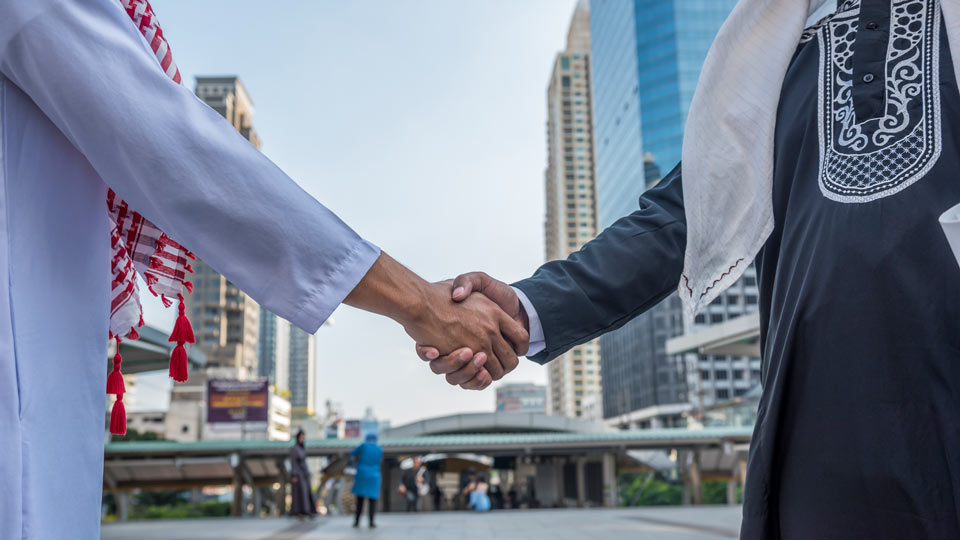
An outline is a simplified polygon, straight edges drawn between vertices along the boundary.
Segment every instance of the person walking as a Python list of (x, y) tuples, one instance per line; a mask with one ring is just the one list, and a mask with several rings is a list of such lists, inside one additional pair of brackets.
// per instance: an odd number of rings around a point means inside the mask
[(420, 457), (415, 455), (411, 469), (404, 471), (400, 485), (398, 489), (400, 494), (406, 499), (406, 512), (414, 512), (419, 511), (420, 497), (429, 493), (429, 474), (423, 465)]
[(357, 498), (354, 527), (359, 527), (360, 518), (363, 509), (364, 501), (368, 501), (369, 507), (369, 527), (374, 528), (376, 502), (379, 498), (381, 480), (380, 465), (383, 454), (382, 448), (377, 444), (377, 435), (372, 433), (366, 436), (366, 441), (352, 450), (350, 455), (357, 458), (357, 470), (353, 486), (352, 492)]
[(311, 489), (311, 480), (309, 470), (306, 461), (307, 455), (305, 449), (305, 432), (301, 429), (296, 436), (296, 442), (290, 451), (292, 498), (290, 514), (300, 520), (306, 517), (313, 519), (316, 514), (316, 505), (314, 495)]

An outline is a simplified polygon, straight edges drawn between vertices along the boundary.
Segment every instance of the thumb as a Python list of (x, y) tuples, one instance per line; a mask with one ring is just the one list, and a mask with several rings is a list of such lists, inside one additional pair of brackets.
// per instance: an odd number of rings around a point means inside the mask
[(489, 280), (489, 276), (482, 272), (471, 272), (459, 276), (454, 280), (452, 294), (452, 299), (457, 302), (465, 300), (474, 291), (482, 293), (485, 286)]

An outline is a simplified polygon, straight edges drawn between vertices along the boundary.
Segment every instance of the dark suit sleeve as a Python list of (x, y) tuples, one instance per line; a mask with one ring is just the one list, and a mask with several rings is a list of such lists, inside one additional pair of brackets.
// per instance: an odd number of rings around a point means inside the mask
[(543, 364), (572, 348), (622, 326), (636, 316), (653, 307), (677, 288), (682, 269), (686, 239), (680, 164), (655, 187), (640, 197), (640, 209), (620, 219), (565, 260), (548, 262), (539, 268), (533, 276), (513, 284), (527, 295), (535, 308), (544, 331), (546, 349), (530, 359)]

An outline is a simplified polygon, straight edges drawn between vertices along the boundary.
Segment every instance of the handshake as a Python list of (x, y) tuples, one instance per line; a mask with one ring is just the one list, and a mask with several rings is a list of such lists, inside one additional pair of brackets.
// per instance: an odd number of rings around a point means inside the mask
[(509, 286), (482, 273), (464, 274), (452, 281), (430, 284), (383, 252), (373, 266), (344, 301), (349, 305), (386, 316), (400, 323), (417, 344), (418, 355), (429, 364), (434, 373), (444, 375), (448, 383), (467, 389), (482, 390), (514, 369), (519, 363), (518, 356), (526, 355), (529, 345), (529, 324), (526, 313), (515, 291)]
[(427, 306), (426, 313), (432, 313), (418, 324), (404, 327), (407, 333), (417, 341), (417, 355), (429, 364), (434, 373), (444, 375), (449, 384), (472, 390), (482, 390), (518, 366), (518, 356), (526, 355), (529, 345), (529, 319), (517, 295), (511, 287), (480, 272), (462, 274), (454, 280), (433, 284), (439, 296), (436, 302)]

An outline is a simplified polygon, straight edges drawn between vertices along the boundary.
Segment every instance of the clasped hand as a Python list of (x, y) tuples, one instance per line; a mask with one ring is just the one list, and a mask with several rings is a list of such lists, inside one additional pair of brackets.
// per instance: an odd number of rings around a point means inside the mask
[[(417, 342), (417, 355), (428, 363), (434, 373), (444, 375), (447, 382), (465, 389), (482, 390), (517, 367), (518, 357), (526, 354), (529, 344), (529, 321), (517, 295), (511, 287), (483, 273), (478, 272), (460, 275), (452, 282), (434, 283), (433, 288), (447, 297), (437, 302), (441, 305), (446, 304), (449, 309), (439, 310), (438, 321), (422, 320), (420, 325), (414, 325), (406, 330)], [(440, 329), (440, 333), (424, 331), (429, 328)], [(429, 313), (438, 310), (429, 310), (424, 316), (429, 318)]]

